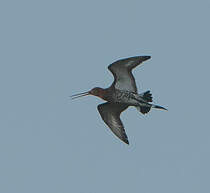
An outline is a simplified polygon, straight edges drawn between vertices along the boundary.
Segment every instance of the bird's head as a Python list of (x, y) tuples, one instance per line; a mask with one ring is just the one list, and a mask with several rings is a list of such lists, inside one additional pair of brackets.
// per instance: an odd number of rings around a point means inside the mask
[(89, 94), (100, 97), (103, 93), (103, 90), (105, 90), (99, 87), (96, 87), (92, 89), (89, 91)]
[(104, 89), (103, 89), (99, 87), (96, 87), (90, 90), (90, 91), (78, 94), (72, 95), (71, 98), (73, 99), (84, 96), (90, 95), (97, 96), (101, 98), (103, 98), (104, 93)]

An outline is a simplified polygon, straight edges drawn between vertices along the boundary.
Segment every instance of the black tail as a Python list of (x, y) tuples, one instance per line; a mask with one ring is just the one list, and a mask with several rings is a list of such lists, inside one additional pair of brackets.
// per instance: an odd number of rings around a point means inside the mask
[(152, 102), (152, 95), (149, 90), (143, 93), (142, 94), (143, 99), (148, 102)]
[(136, 106), (137, 110), (141, 112), (143, 114), (144, 114), (148, 113), (151, 109), (152, 108), (150, 107), (164, 110), (168, 110), (167, 109), (161, 106), (157, 105), (150, 104), (152, 105), (150, 106)]
[(150, 107), (144, 106), (136, 106), (137, 110), (141, 112), (143, 114), (145, 114), (149, 112), (151, 108), (151, 105)]
[(169, 110), (161, 106), (157, 105), (154, 105), (151, 107), (159, 109), (167, 110)]

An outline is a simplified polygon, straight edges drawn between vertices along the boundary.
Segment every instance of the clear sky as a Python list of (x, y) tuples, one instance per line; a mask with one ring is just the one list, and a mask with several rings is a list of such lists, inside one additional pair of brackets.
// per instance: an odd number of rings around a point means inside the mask
[[(81, 1), (77, 0), (62, 1), (46, 0), (26, 1), (0, 0), (0, 7), (0, 188), (0, 193), (140, 193), (210, 193), (210, 150), (209, 101), (210, 95), (209, 86), (210, 80), (209, 76), (210, 68), (209, 58), (210, 52), (210, 1), (206, 0), (197, 1), (185, 0), (156, 0), (116, 1), (112, 0), (100, 1)], [(134, 71), (139, 92), (151, 90), (155, 103), (168, 108), (168, 112), (153, 109), (149, 114), (143, 115), (137, 112), (135, 108), (130, 108), (121, 115), (130, 143), (129, 147), (114, 136), (101, 119), (96, 107), (103, 101), (95, 97), (86, 97), (72, 101), (68, 96), (80, 92), (87, 91), (95, 86), (108, 87), (114, 79), (106, 67), (117, 59), (138, 55), (150, 55), (153, 57)]]

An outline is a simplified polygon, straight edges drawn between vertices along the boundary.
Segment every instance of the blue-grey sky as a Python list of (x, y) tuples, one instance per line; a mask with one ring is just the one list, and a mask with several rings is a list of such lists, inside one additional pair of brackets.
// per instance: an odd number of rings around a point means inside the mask
[[(90, 0), (86, 1), (73, 0), (67, 1), (42, 0), (30, 1), (17, 1), (1, 0), (0, 5), (0, 118), (0, 193), (118, 193), (140, 193), (210, 193), (210, 153), (209, 100), (210, 96), (209, 85), (210, 80), (209, 75), (210, 27), (209, 23), (210, 13), (210, 2), (206, 0), (197, 1), (183, 0), (170, 1), (162, 0), (115, 1), (111, 0), (101, 1)], [(139, 91), (151, 90), (155, 102), (168, 108), (168, 112), (155, 109), (145, 116), (137, 112), (135, 108), (130, 108), (121, 115), (130, 142), (129, 146), (123, 143), (113, 135), (101, 119), (96, 107), (103, 101), (95, 97), (86, 97), (72, 101), (67, 96), (88, 90), (95, 86), (108, 87), (114, 79), (106, 67), (117, 59), (138, 55), (151, 55), (152, 59), (135, 69), (134, 73)]]

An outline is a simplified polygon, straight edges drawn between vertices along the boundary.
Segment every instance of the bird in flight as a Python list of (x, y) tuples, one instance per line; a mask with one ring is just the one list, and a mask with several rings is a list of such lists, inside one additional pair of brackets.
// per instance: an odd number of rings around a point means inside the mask
[(114, 76), (114, 81), (111, 86), (105, 89), (98, 87), (96, 87), (87, 92), (82, 93), (73, 95), (70, 97), (73, 99), (83, 96), (90, 95), (96, 96), (106, 101), (105, 103), (101, 104), (97, 107), (102, 119), (117, 137), (127, 144), (129, 144), (128, 138), (125, 131), (123, 124), (120, 118), (120, 114), (130, 106), (134, 106), (137, 110), (143, 114), (145, 114), (149, 112), (151, 108), (154, 108), (166, 110), (168, 109), (158, 105), (152, 104), (152, 95), (149, 90), (138, 95), (136, 84), (134, 77), (132, 73), (132, 69), (139, 65), (143, 62), (151, 58), (150, 56), (136, 56), (128, 58), (124, 59), (121, 59), (109, 65), (108, 68)]

